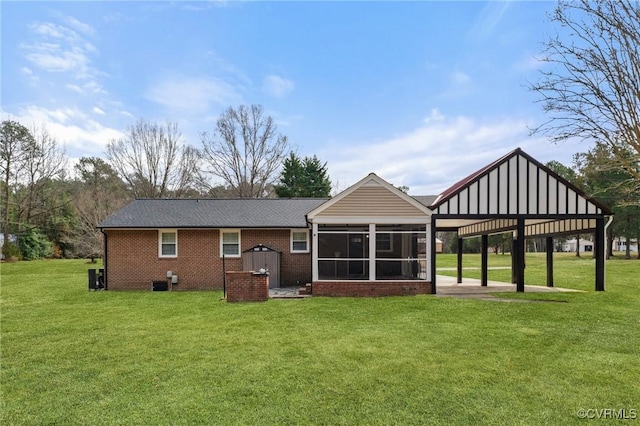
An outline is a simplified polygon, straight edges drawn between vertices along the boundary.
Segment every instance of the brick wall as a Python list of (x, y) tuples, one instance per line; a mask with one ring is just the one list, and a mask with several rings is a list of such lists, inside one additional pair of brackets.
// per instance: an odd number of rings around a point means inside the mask
[(381, 281), (377, 282), (367, 281), (348, 281), (332, 282), (318, 281), (312, 283), (312, 294), (315, 296), (332, 296), (355, 297), (401, 296), (423, 294), (431, 294), (431, 283), (426, 281)]
[(290, 253), (290, 230), (243, 230), (241, 240), (243, 251), (260, 244), (270, 247), (281, 252), (281, 256), (280, 260), (281, 266), (281, 287), (294, 286), (304, 286), (306, 283), (311, 282), (312, 260), (310, 253)]
[[(219, 230), (178, 230), (178, 258), (158, 258), (158, 230), (105, 230), (108, 239), (107, 270), (108, 289), (113, 290), (151, 290), (151, 281), (164, 280), (169, 270), (178, 276), (178, 284), (173, 286), (173, 291), (223, 289), (223, 270), (219, 247)], [(263, 244), (282, 252), (281, 257), (281, 286), (303, 285), (311, 280), (311, 257), (310, 253), (290, 254), (290, 230), (242, 230), (241, 235), (241, 252), (258, 244)], [(225, 258), (225, 267), (226, 271), (243, 271), (242, 258)]]
[(249, 302), (266, 301), (269, 296), (269, 284), (268, 275), (256, 274), (252, 272), (245, 272), (231, 271), (226, 273), (227, 280), (226, 289), (226, 298), (227, 302)]

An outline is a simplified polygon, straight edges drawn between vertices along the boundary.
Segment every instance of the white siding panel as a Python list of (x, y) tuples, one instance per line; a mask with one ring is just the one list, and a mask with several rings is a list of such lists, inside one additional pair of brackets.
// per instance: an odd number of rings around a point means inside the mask
[(548, 174), (542, 171), (540, 172), (539, 193), (539, 198), (538, 202), (539, 204), (539, 208), (538, 213), (543, 214), (547, 214), (547, 184)]
[(439, 213), (444, 214), (448, 214), (449, 212), (448, 205), (446, 202), (439, 207)]
[(509, 169), (510, 167), (509, 176), (509, 214), (517, 214), (518, 207), (517, 204), (517, 162), (518, 157), (514, 157), (509, 160)]
[(529, 212), (533, 214), (538, 214), (538, 202), (537, 191), (538, 187), (537, 178), (537, 168), (535, 164), (529, 163), (529, 180), (528, 185), (529, 207)]
[(498, 192), (498, 174), (497, 170), (492, 170), (489, 175), (489, 189), (490, 193), (489, 208), (489, 212), (493, 214), (497, 214), (500, 195)]
[(566, 214), (567, 210), (566, 197), (566, 193), (567, 189), (565, 185), (561, 183), (560, 183), (558, 187), (558, 199), (557, 214)]
[(477, 197), (478, 191), (477, 193), (478, 183), (476, 182), (469, 187), (469, 195), (470, 193), (469, 202), (470, 203), (469, 210), (469, 214), (477, 214), (478, 212), (478, 195)]
[(576, 203), (577, 195), (573, 190), (567, 189), (569, 192), (568, 203), (567, 210), (569, 214), (576, 214)]
[(551, 176), (548, 176), (549, 182), (548, 189), (549, 187), (549, 199), (548, 214), (558, 214), (557, 191), (557, 179)]
[(469, 210), (468, 195), (468, 189), (466, 189), (460, 192), (460, 203), (459, 209), (461, 214), (468, 214)]
[(499, 207), (499, 213), (508, 213), (509, 206), (508, 205), (509, 196), (507, 183), (510, 178), (507, 173), (507, 163), (505, 163), (500, 166), (500, 192), (498, 197)]
[(586, 214), (587, 212), (587, 206), (586, 199), (583, 197), (579, 195), (578, 196), (578, 213), (581, 214)]
[(451, 214), (458, 214), (459, 212), (458, 200), (457, 197), (452, 197), (450, 201), (449, 208), (450, 211), (448, 212)]
[(528, 188), (527, 183), (527, 165), (528, 161), (524, 157), (518, 156), (519, 166), (519, 198), (518, 213), (527, 213), (527, 192)]
[(488, 206), (487, 204), (489, 188), (488, 187), (488, 180), (487, 176), (483, 176), (478, 182), (480, 189), (480, 199), (478, 203), (478, 213), (486, 214)]

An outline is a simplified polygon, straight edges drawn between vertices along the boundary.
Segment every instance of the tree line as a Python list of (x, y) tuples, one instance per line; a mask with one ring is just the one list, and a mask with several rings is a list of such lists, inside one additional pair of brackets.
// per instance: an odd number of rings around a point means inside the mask
[[(212, 197), (329, 196), (331, 185), (325, 167), (316, 157), (298, 158), (292, 151), (286, 136), (279, 133), (272, 118), (264, 115), (262, 106), (253, 105), (226, 109), (212, 131), (202, 133), (200, 148), (187, 146), (176, 123), (155, 123), (141, 120), (128, 128), (122, 138), (109, 142), (105, 158), (82, 158), (75, 167), (76, 174), (71, 176), (65, 166), (66, 156), (54, 137), (43, 128), (28, 128), (9, 120), (1, 122), (0, 172), (3, 251), (11, 249), (15, 255), (96, 256), (101, 253), (101, 239), (95, 225), (130, 199), (138, 197)], [(542, 45), (540, 79), (527, 86), (536, 94), (549, 120), (532, 130), (532, 134), (547, 135), (552, 142), (584, 140), (594, 144), (587, 152), (576, 154), (571, 167), (551, 163), (551, 168), (612, 208), (616, 214), (613, 226), (608, 228), (609, 254), (614, 236), (626, 237), (628, 258), (630, 241), (640, 239), (640, 92), (640, 3), (632, 0), (561, 0), (549, 18), (558, 26)], [(23, 247), (19, 248), (11, 243), (12, 236), (19, 236)]]
[(128, 127), (121, 138), (109, 141), (104, 157), (83, 157), (70, 170), (68, 157), (57, 139), (43, 127), (28, 127), (11, 120), (4, 120), (0, 129), (0, 174), (3, 254), (5, 258), (30, 259), (45, 257), (100, 257), (102, 253), (102, 236), (96, 225), (135, 198), (250, 198), (273, 197), (329, 197), (332, 187), (326, 167), (316, 156), (300, 158), (293, 150), (286, 136), (279, 132), (271, 116), (265, 115), (260, 105), (241, 106), (230, 107), (219, 117), (213, 130), (201, 133), (201, 145), (197, 148), (187, 144), (177, 124), (170, 121), (159, 123), (141, 119)]

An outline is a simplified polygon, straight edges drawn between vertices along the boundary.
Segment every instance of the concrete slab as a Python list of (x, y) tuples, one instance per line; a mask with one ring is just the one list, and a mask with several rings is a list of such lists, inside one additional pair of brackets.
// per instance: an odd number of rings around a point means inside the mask
[[(493, 281), (489, 281), (486, 287), (481, 286), (479, 279), (463, 278), (463, 283), (456, 283), (456, 277), (437, 275), (436, 282), (436, 296), (443, 297), (473, 298), (477, 299), (506, 302), (530, 302), (530, 301), (519, 299), (508, 299), (495, 297), (490, 293), (500, 293), (509, 292), (516, 293), (516, 285), (514, 284)], [(557, 287), (550, 287), (534, 285), (525, 285), (525, 293), (547, 293), (570, 292), (582, 292), (579, 290), (569, 289)]]
[(269, 289), (269, 297), (273, 299), (298, 299), (307, 298), (311, 295), (300, 295), (298, 292), (299, 287), (282, 287), (275, 289)]

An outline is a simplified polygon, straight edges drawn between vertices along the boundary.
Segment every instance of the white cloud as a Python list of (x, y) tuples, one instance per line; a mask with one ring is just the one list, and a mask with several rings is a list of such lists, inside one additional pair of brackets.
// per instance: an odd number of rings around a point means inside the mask
[(506, 1), (499, 2), (497, 1), (487, 2), (470, 31), (469, 37), (474, 39), (481, 38), (485, 38), (492, 34), (502, 19), (505, 13), (510, 6), (510, 2)]
[(78, 31), (83, 33), (87, 35), (94, 35), (96, 31), (93, 27), (86, 23), (82, 22), (71, 16), (66, 16), (65, 21), (68, 25)]
[(454, 85), (461, 86), (469, 84), (471, 80), (470, 76), (463, 72), (459, 71), (455, 71), (452, 75), (451, 77), (451, 81)]
[[(542, 152), (540, 161), (561, 157), (561, 151), (551, 152), (549, 143), (545, 139), (529, 137), (525, 120), (508, 118), (491, 122), (479, 122), (472, 118), (462, 116), (450, 118), (444, 116), (435, 108), (422, 125), (399, 136), (384, 140), (361, 143), (330, 144), (317, 154), (320, 158), (327, 163), (331, 180), (342, 185), (351, 185), (372, 171), (394, 185), (407, 185), (412, 195), (438, 194), (460, 179), (472, 173), (517, 147), (531, 147)], [(536, 157), (535, 152), (529, 152)]]
[(81, 70), (86, 72), (89, 61), (87, 57), (81, 50), (73, 48), (70, 50), (64, 50), (58, 45), (43, 43), (38, 45), (21, 45), (24, 49), (29, 51), (25, 56), (33, 65), (51, 72), (64, 72)]
[(77, 108), (71, 108), (49, 109), (34, 105), (30, 105), (19, 110), (16, 114), (12, 114), (13, 119), (28, 127), (34, 124), (38, 126), (45, 125), (48, 131), (56, 137), (58, 141), (66, 146), (72, 156), (79, 156), (90, 155), (101, 156), (104, 152), (107, 144), (110, 140), (122, 137), (122, 133), (118, 130), (104, 125)]
[(94, 107), (92, 111), (97, 114), (100, 115), (105, 115), (105, 112), (101, 109), (98, 107)]
[(445, 117), (441, 113), (438, 108), (433, 108), (431, 111), (429, 116), (424, 119), (424, 123), (427, 124), (434, 122), (439, 122), (443, 121)]
[(536, 70), (542, 67), (545, 63), (540, 57), (533, 54), (527, 53), (517, 62), (513, 65), (513, 69), (517, 71), (529, 71)]
[(268, 94), (275, 97), (279, 98), (283, 97), (287, 95), (293, 91), (295, 86), (292, 81), (275, 75), (269, 75), (264, 79), (263, 86), (263, 90)]
[(35, 22), (29, 25), (34, 38), (31, 42), (23, 42), (19, 46), (24, 53), (24, 57), (35, 67), (48, 72), (68, 73), (72, 78), (93, 82), (100, 73), (92, 68), (90, 56), (97, 53), (97, 49), (93, 45), (84, 35), (92, 35), (96, 32), (92, 27), (70, 16), (61, 18), (67, 25), (50, 22)]
[(84, 90), (79, 86), (75, 84), (68, 84), (64, 87), (66, 87), (70, 90), (80, 94), (84, 94)]
[(242, 97), (238, 89), (227, 81), (217, 78), (193, 78), (173, 76), (175, 77), (165, 78), (157, 83), (147, 91), (147, 97), (151, 100), (171, 110), (189, 113), (199, 114), (203, 114), (208, 112), (213, 105), (226, 107), (241, 102)]

